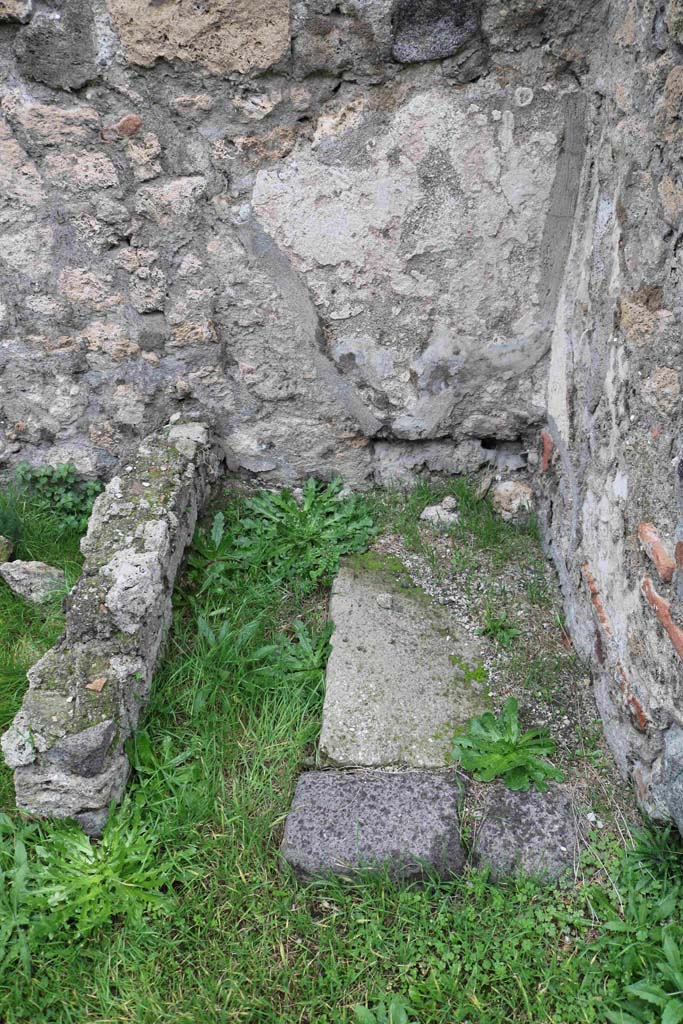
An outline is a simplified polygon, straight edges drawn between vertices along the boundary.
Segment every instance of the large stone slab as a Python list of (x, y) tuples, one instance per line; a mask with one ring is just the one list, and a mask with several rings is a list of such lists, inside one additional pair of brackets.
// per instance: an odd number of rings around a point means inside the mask
[(483, 813), (483, 820), (476, 833), (473, 851), (475, 862), (490, 869), (491, 877), (496, 879), (519, 874), (538, 876), (553, 881), (573, 866), (576, 857), (578, 841), (574, 810), (569, 792), (561, 786), (551, 786), (547, 792), (513, 792), (501, 784), (493, 784), (490, 789)]
[(460, 792), (458, 780), (453, 772), (367, 772), (316, 771), (302, 775), (298, 782), (291, 811), (287, 819), (281, 851), (284, 858), (303, 879), (333, 874), (352, 874), (362, 869), (386, 870), (397, 879), (419, 878), (426, 872), (434, 872), (445, 878), (454, 876), (464, 868), (465, 858), (459, 839), (459, 813)]
[(454, 731), (471, 717), (482, 712), (488, 704), (484, 685), (467, 679), (467, 670), (481, 663), (480, 644), (463, 635), (447, 610), (410, 581), (399, 559), (372, 552), (346, 561), (336, 578), (331, 597), (330, 616), (335, 625), (326, 678), (326, 689), (320, 745), (321, 756), (332, 765), (376, 767), (387, 766), (438, 767), (446, 765)]

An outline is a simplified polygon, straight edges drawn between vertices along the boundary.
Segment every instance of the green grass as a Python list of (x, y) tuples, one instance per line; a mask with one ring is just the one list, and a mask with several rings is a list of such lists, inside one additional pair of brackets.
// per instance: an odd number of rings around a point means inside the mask
[[(0, 582), (0, 730), (4, 731), (19, 707), (26, 685), (26, 671), (56, 640), (62, 631), (64, 621), (59, 593), (45, 605), (35, 606), (13, 596), (9, 588)], [(82, 561), (79, 548), (80, 530), (65, 525), (60, 515), (43, 508), (36, 508), (30, 497), (16, 489), (8, 487), (0, 493), (0, 524), (11, 533), (15, 542), (14, 558), (42, 561), (65, 570), (68, 588), (73, 585), (79, 574)], [(0, 806), (6, 806), (12, 795), (10, 776), (3, 769), (0, 773)]]
[[(3, 1022), (195, 1024), (339, 1024), (355, 1020), (353, 1006), (389, 1005), (394, 992), (413, 1007), (409, 1018), (422, 1024), (602, 1023), (627, 985), (656, 974), (665, 923), (680, 920), (683, 899), (679, 844), (661, 835), (629, 855), (613, 832), (597, 833), (579, 868), (578, 881), (547, 889), (530, 880), (495, 885), (473, 869), (454, 882), (398, 887), (383, 877), (299, 886), (279, 862), (278, 848), (297, 773), (313, 758), (319, 728), (328, 633), (324, 623), (326, 595), (339, 554), (365, 546), (371, 535), (367, 513), (390, 499), (374, 499), (340, 508), (333, 492), (317, 491), (307, 513), (262, 498), (266, 506), (238, 500), (226, 504), (224, 517), (199, 536), (175, 601), (174, 625), (143, 730), (129, 748), (135, 771), (126, 804), (111, 817), (109, 844), (95, 862), (87, 846), (74, 850), (69, 825), (25, 825), (6, 800), (7, 819), (0, 821), (0, 870), (5, 871), (5, 897), (16, 895), (10, 956), (0, 968), (0, 1018)], [(13, 658), (21, 648), (20, 610), (4, 601), (0, 616)], [(50, 644), (56, 624), (22, 619), (34, 647)], [(408, 498), (403, 524), (409, 533), (425, 494)], [(128, 900), (120, 886), (148, 885), (149, 899)], [(507, 549), (509, 536), (482, 524), (480, 534)], [(43, 526), (43, 543), (67, 551), (66, 540), (48, 536), (55, 523)], [(16, 706), (16, 692), (0, 700), (5, 721)], [(90, 881), (67, 880), (86, 859)], [(63, 882), (68, 898), (48, 895)], [(30, 973), (21, 952), (21, 940), (29, 949)], [(95, 912), (80, 911), (84, 900)]]

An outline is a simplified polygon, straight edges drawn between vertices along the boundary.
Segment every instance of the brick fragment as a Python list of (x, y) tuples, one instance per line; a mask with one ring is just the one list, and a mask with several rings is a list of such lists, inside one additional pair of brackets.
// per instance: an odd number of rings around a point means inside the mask
[(542, 449), (541, 470), (541, 474), (545, 473), (549, 469), (554, 449), (554, 442), (548, 431), (542, 429), (541, 434)]
[(638, 529), (638, 538), (645, 552), (652, 562), (662, 582), (670, 584), (676, 567), (676, 563), (664, 546), (654, 526), (650, 523), (640, 522)]
[(683, 629), (674, 622), (670, 610), (671, 606), (669, 602), (656, 592), (650, 578), (646, 575), (643, 579), (641, 589), (648, 602), (655, 612), (660, 622), (670, 639), (679, 657), (683, 662)]
[(599, 622), (606, 634), (610, 637), (613, 635), (612, 627), (604, 607), (595, 578), (590, 570), (589, 563), (585, 563), (582, 567), (582, 572), (590, 594), (592, 603)]
[(104, 141), (112, 141), (117, 138), (129, 138), (136, 134), (140, 129), (142, 125), (142, 120), (137, 114), (131, 113), (123, 117), (115, 124), (110, 126), (106, 126), (102, 129), (101, 136)]
[(629, 680), (622, 664), (618, 663), (616, 667), (621, 679), (619, 686), (625, 702), (631, 713), (635, 725), (642, 733), (646, 732), (651, 722), (649, 716), (640, 700), (633, 691)]

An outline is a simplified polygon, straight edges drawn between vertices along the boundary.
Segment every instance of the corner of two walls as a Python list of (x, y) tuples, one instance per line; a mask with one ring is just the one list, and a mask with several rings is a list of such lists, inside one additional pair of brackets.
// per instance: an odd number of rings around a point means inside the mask
[(680, 244), (683, 221), (683, 187), (675, 162), (683, 140), (683, 3), (612, 2), (607, 27), (592, 0), (565, 5), (543, 0), (440, 0), (431, 6), (449, 30), (437, 37), (415, 3), (374, 0), (215, 3), (208, 14), (187, 0), (169, 7), (146, 0), (63, 0), (59, 18), (30, 0), (0, 3), (0, 143), (3, 195), (0, 199), (0, 461), (76, 461), (84, 469), (111, 475), (120, 453), (176, 415), (211, 421), (233, 470), (255, 473), (266, 483), (340, 474), (356, 487), (431, 472), (471, 472), (498, 455), (514, 465), (543, 426), (537, 473), (546, 541), (560, 573), (576, 648), (593, 663), (606, 731), (622, 769), (634, 778), (645, 810), (683, 825), (683, 577)]

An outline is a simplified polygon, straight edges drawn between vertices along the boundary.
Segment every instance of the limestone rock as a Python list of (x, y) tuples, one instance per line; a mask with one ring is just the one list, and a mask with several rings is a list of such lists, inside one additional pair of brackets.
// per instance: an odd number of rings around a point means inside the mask
[(127, 58), (132, 63), (149, 67), (158, 59), (194, 62), (216, 74), (264, 69), (279, 61), (287, 51), (289, 44), (289, 5), (287, 0), (213, 0), (209, 5), (198, 5), (191, 0), (180, 0), (172, 5), (160, 4), (154, 0), (107, 0), (110, 15), (123, 44)]
[(474, 844), (474, 860), (481, 866), (488, 866), (494, 879), (522, 873), (541, 877), (549, 880), (557, 878), (574, 864), (578, 841), (573, 808), (569, 793), (559, 786), (553, 784), (544, 794), (533, 790), (526, 792), (512, 792), (500, 783), (490, 785), (480, 824), (477, 829)]
[(383, 766), (444, 767), (456, 727), (486, 709), (487, 699), (483, 688), (465, 681), (462, 665), (477, 665), (482, 659), (478, 643), (460, 634), (447, 609), (412, 584), (399, 560), (372, 553), (347, 560), (340, 570), (333, 587), (329, 614), (335, 626), (331, 641), (332, 651), (327, 668), (320, 753), (330, 763), (337, 766)]
[(6, 562), (10, 559), (14, 549), (14, 545), (11, 539), (0, 534), (0, 562)]
[(509, 480), (501, 482), (495, 485), (492, 490), (492, 503), (494, 508), (504, 520), (513, 521), (521, 520), (527, 517), (532, 510), (534, 498), (533, 492), (530, 486), (521, 482)]
[(334, 874), (350, 875), (362, 868), (386, 869), (395, 878), (407, 880), (421, 877), (427, 869), (449, 879), (462, 871), (465, 860), (459, 837), (460, 786), (452, 773), (415, 772), (353, 772), (325, 771), (305, 773), (298, 781), (291, 811), (287, 818), (281, 851), (284, 858), (303, 879)]
[(28, 561), (16, 560), (0, 565), (0, 574), (15, 595), (19, 596), (32, 603), (41, 604), (48, 600), (65, 587), (65, 575), (63, 571), (39, 561)]
[(0, 21), (6, 20), (24, 22), (31, 17), (33, 0), (0, 0)]
[(451, 497), (446, 497), (440, 504), (426, 507), (420, 515), (420, 520), (439, 527), (447, 527), (456, 524), (459, 520), (459, 515), (457, 511), (457, 500)]

